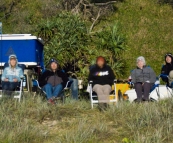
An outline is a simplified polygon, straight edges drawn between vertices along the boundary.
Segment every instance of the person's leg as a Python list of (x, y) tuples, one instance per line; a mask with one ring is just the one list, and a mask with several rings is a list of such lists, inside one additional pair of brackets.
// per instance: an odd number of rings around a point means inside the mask
[(104, 103), (109, 103), (110, 99), (109, 100), (110, 94), (110, 93), (112, 90), (111, 86), (109, 85), (104, 85), (103, 88), (104, 95), (106, 102)]
[(9, 86), (9, 82), (2, 82), (2, 90), (8, 90)]
[(154, 84), (148, 83), (144, 83), (143, 87), (144, 93), (144, 97), (142, 98), (146, 101), (149, 101), (149, 95), (151, 88), (153, 85)]
[(98, 84), (96, 84), (95, 86), (94, 84), (93, 91), (96, 92), (98, 97), (99, 103), (105, 103), (107, 100), (105, 102), (105, 98), (103, 90), (103, 86)]
[(69, 78), (69, 79), (74, 81), (73, 82), (71, 85), (70, 90), (71, 88), (72, 97), (73, 99), (78, 100), (78, 80), (73, 78)]
[(137, 96), (137, 101), (142, 101), (142, 84), (140, 83), (135, 83), (135, 89)]
[(173, 88), (173, 70), (171, 70), (168, 77), (168, 83), (169, 87)]
[(11, 91), (14, 91), (17, 87), (19, 84), (18, 82), (10, 82), (9, 85), (9, 89), (7, 90)]
[(52, 88), (53, 88), (51, 84), (46, 84), (43, 88), (43, 89), (46, 93), (47, 99), (53, 98), (52, 97)]
[(63, 88), (62, 84), (58, 84), (58, 85), (54, 87), (53, 93), (52, 96), (54, 97), (58, 97), (62, 91), (63, 89)]

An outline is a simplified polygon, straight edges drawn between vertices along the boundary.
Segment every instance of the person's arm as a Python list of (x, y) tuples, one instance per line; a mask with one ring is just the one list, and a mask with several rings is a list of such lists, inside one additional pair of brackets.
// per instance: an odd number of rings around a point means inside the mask
[(63, 87), (64, 89), (66, 85), (69, 80), (66, 74), (62, 72), (61, 73), (61, 77), (63, 82), (61, 83)]
[(6, 67), (3, 71), (3, 73), (1, 77), (1, 80), (4, 81), (6, 79), (7, 69)]
[(46, 83), (47, 85), (47, 73), (49, 72), (45, 71), (39, 78), (38, 80), (40, 88), (41, 87), (43, 87)]
[(164, 82), (168, 82), (168, 78), (167, 77), (168, 75), (166, 73), (167, 69), (166, 71), (166, 66), (164, 65), (161, 70), (161, 76), (162, 74), (161, 78)]
[(20, 67), (19, 74), (19, 76), (16, 76), (17, 81), (20, 82), (21, 81), (21, 77), (23, 77), (24, 73), (23, 75), (23, 71)]
[(89, 73), (88, 80), (89, 81), (93, 81), (93, 77), (92, 68)]
[(131, 82), (133, 83), (136, 83), (136, 76), (135, 71), (134, 69), (131, 73), (131, 80), (132, 78)]
[(156, 79), (156, 75), (153, 69), (151, 68), (149, 68), (150, 76), (149, 82), (151, 83), (155, 83)]
[(112, 84), (113, 84), (114, 78), (115, 80), (115, 75), (112, 69), (110, 67), (109, 72), (109, 83)]

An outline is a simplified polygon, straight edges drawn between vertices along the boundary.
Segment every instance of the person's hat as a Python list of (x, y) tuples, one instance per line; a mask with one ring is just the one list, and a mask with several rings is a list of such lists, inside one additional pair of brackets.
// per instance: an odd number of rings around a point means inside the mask
[(57, 65), (58, 63), (58, 61), (56, 59), (52, 58), (49, 62), (49, 64), (53, 63), (54, 61)]
[(12, 59), (17, 59), (17, 56), (13, 54), (14, 55), (10, 55), (9, 57), (10, 61)]

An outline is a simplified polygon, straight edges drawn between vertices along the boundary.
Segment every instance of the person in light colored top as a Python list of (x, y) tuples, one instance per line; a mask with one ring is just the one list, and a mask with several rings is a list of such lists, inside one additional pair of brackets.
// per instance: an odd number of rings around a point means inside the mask
[(137, 96), (137, 100), (135, 101), (139, 102), (144, 101), (149, 101), (149, 95), (150, 91), (156, 80), (156, 75), (152, 68), (151, 67), (147, 67), (146, 64), (145, 58), (143, 56), (139, 56), (141, 57), (138, 57), (136, 63), (137, 61), (137, 68), (132, 71), (131, 75), (132, 81), (130, 82), (134, 83), (135, 87), (135, 89)]
[(3, 72), (1, 79), (2, 81), (2, 90), (12, 91), (16, 90), (15, 89), (18, 85), (21, 80), (21, 77), (23, 77), (23, 72), (21, 68), (19, 66), (18, 68), (18, 63), (17, 56), (15, 55), (10, 55), (9, 58), (9, 62), (8, 60), (9, 66), (4, 69)]

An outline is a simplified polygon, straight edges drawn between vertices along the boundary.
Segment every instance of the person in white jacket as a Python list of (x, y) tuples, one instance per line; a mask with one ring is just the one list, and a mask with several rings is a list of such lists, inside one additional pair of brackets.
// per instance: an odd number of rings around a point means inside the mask
[(4, 69), (1, 79), (2, 81), (2, 90), (9, 91), (14, 91), (21, 79), (22, 76), (23, 78), (23, 73), (22, 69), (18, 66), (18, 61), (16, 55), (10, 55), (9, 58), (9, 66)]

